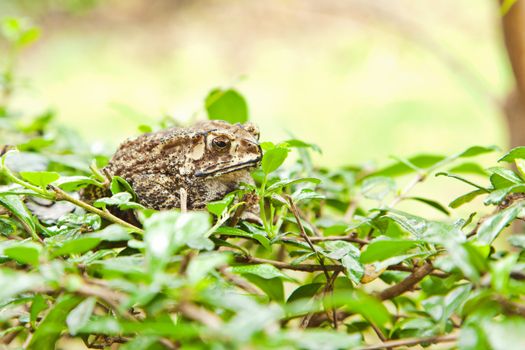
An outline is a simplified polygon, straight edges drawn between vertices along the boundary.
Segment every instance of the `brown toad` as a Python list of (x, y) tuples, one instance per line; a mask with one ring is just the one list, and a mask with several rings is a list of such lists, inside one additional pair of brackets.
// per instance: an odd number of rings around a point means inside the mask
[(259, 133), (257, 127), (250, 123), (233, 125), (223, 121), (205, 121), (188, 128), (174, 128), (142, 135), (121, 144), (105, 169), (112, 176), (117, 175), (128, 181), (136, 193), (139, 202), (146, 207), (161, 210), (181, 207), (181, 198), (186, 199), (182, 206), (191, 209), (202, 209), (208, 202), (221, 199), (226, 194), (238, 188), (241, 183), (254, 183), (249, 172), (260, 164), (262, 152), (258, 142)]

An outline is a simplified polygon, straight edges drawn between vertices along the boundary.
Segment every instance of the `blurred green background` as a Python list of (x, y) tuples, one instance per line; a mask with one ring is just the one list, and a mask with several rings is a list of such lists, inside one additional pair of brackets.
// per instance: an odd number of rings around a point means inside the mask
[(260, 125), (264, 140), (279, 140), (291, 133), (296, 137), (318, 144), (324, 152), (316, 161), (327, 166), (372, 161), (384, 162), (389, 155), (410, 155), (420, 153), (452, 153), (474, 144), (507, 146), (506, 128), (500, 109), (493, 101), (510, 89), (512, 78), (501, 39), (498, 3), (490, 0), (449, 0), (431, 1), (409, 0), (362, 1), (268, 0), (264, 1), (224, 0), (197, 1), (141, 0), (82, 1), (78, 0), (0, 0), (0, 15), (23, 15), (42, 28), (42, 38), (22, 56), (17, 72), (28, 81), (24, 91), (15, 102), (26, 110), (42, 110), (51, 105), (57, 112), (60, 121), (78, 130), (89, 142), (101, 141), (113, 148), (123, 139), (138, 132), (137, 125), (154, 122), (165, 114), (184, 121), (203, 114), (203, 100), (211, 88), (234, 86), (245, 95), (249, 103), (251, 119)]

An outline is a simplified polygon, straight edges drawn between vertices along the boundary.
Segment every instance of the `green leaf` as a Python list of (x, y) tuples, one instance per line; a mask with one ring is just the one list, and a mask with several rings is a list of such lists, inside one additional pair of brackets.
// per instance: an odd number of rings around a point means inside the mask
[(208, 213), (202, 212), (195, 212), (181, 213), (169, 211), (155, 213), (144, 221), (144, 225), (145, 233), (144, 240), (146, 247), (146, 254), (149, 260), (150, 268), (154, 271), (161, 269), (168, 263), (173, 253), (186, 246), (196, 249), (211, 250), (214, 246), (213, 242), (206, 236), (210, 227), (210, 217)]
[(515, 266), (518, 259), (518, 255), (514, 254), (510, 254), (505, 257), (499, 260), (495, 261), (491, 263), (491, 283), (495, 291), (501, 293), (506, 294), (508, 290), (508, 284), (512, 270)]
[(294, 279), (288, 276), (272, 265), (266, 264), (255, 264), (253, 265), (241, 265), (232, 267), (232, 272), (244, 275), (253, 274), (251, 275), (256, 275), (260, 277), (265, 279), (280, 278), (287, 281), (295, 281)]
[(324, 283), (308, 283), (310, 284), (305, 284), (300, 286), (291, 293), (287, 300), (287, 304), (301, 299), (309, 299), (313, 297), (319, 290), (323, 285), (324, 287)]
[(289, 152), (288, 148), (280, 147), (276, 147), (269, 150), (264, 153), (261, 164), (262, 169), (265, 174), (269, 174), (278, 169), (284, 162), (287, 157)]
[(74, 336), (77, 335), (78, 331), (87, 324), (93, 312), (94, 308), (96, 304), (96, 298), (92, 297), (89, 297), (76, 306), (73, 310), (71, 310), (67, 316), (66, 321), (68, 328), (70, 334)]
[(15, 195), (4, 195), (0, 197), (0, 204), (12, 212), (20, 221), (24, 223), (27, 228), (34, 237), (36, 237), (36, 225), (35, 220), (31, 214), (28, 210), (20, 197)]
[(494, 167), (487, 169), (490, 175), (490, 180), (493, 187), (497, 189), (511, 186), (517, 184), (524, 184), (520, 177), (511, 170), (499, 167)]
[(271, 246), (270, 240), (266, 236), (261, 234), (266, 232), (261, 230), (262, 233), (250, 233), (234, 227), (223, 226), (218, 228), (215, 232), (217, 234), (235, 237), (241, 237), (253, 239), (258, 241), (265, 249), (270, 250)]
[(444, 242), (445, 248), (447, 249), (451, 263), (461, 270), (465, 276), (475, 282), (479, 281), (480, 275), (486, 268), (486, 261), (478, 249), (469, 242), (459, 243), (450, 240)]
[(364, 266), (360, 263), (359, 258), (352, 255), (348, 254), (341, 259), (341, 263), (345, 268), (346, 274), (351, 281), (355, 284), (359, 284), (364, 274), (365, 270)]
[(460, 173), (473, 174), (485, 176), (487, 175), (487, 171), (480, 165), (477, 163), (473, 163), (469, 162), (467, 163), (460, 164), (456, 166), (455, 166), (448, 170), (448, 172), (453, 173)]
[(29, 264), (35, 266), (39, 266), (39, 258), (41, 246), (35, 243), (31, 242), (24, 242), (22, 243), (14, 244), (8, 247), (3, 250), (4, 254), (10, 258), (22, 264)]
[(513, 186), (498, 189), (491, 192), (489, 196), (485, 199), (484, 204), (487, 205), (491, 204), (495, 205), (500, 204), (500, 202), (504, 200), (507, 195), (511, 193), (521, 192), (525, 192), (525, 185), (511, 185)]
[(484, 191), (485, 192), (489, 192), (489, 190), (488, 189), (476, 184), (475, 183), (460, 176), (455, 174), (444, 172), (440, 172), (435, 175), (436, 177), (439, 176), (445, 176), (449, 177), (454, 178), (472, 186)]
[(216, 268), (224, 265), (228, 263), (231, 259), (231, 255), (227, 253), (221, 252), (206, 252), (208, 253), (203, 253), (192, 259), (188, 265), (187, 274), (190, 283), (194, 284), (199, 282), (204, 279), (206, 275)]
[(430, 167), (436, 164), (444, 159), (445, 157), (438, 155), (418, 155), (408, 159), (409, 164), (412, 164), (412, 166), (407, 165), (407, 161), (400, 161), (392, 165), (372, 173), (370, 176), (383, 176), (396, 177), (415, 172), (414, 166), (420, 169), (425, 169)]
[(477, 189), (461, 196), (452, 201), (449, 205), (452, 208), (457, 208), (465, 204), (470, 202), (480, 195), (485, 194), (488, 192), (484, 189)]
[(128, 192), (120, 192), (115, 194), (110, 198), (101, 198), (96, 200), (93, 205), (98, 208), (105, 208), (108, 206), (118, 206), (118, 208), (122, 210), (137, 209), (145, 209), (145, 207), (140, 204), (131, 201), (133, 195)]
[(525, 333), (525, 319), (518, 317), (508, 317), (502, 319), (484, 322), (482, 325), (492, 350), (496, 350), (525, 349), (525, 337), (523, 336)]
[(113, 224), (105, 227), (104, 229), (90, 233), (84, 235), (84, 237), (88, 237), (97, 238), (104, 241), (114, 242), (119, 241), (128, 241), (133, 238), (127, 229), (117, 224)]
[(82, 299), (80, 297), (69, 295), (65, 295), (60, 297), (50, 309), (46, 316), (39, 324), (27, 348), (30, 350), (55, 350), (55, 344), (59, 338), (62, 332), (66, 327), (66, 318), (72, 308), (79, 304)]
[(379, 239), (376, 239), (369, 243), (366, 248), (361, 254), (360, 261), (365, 264), (371, 262), (384, 260), (394, 256), (399, 255), (412, 249), (418, 245), (417, 241), (398, 239), (390, 239), (383, 238)]
[(55, 172), (46, 172), (44, 171), (40, 172), (26, 171), (24, 172), (20, 172), (20, 176), (25, 180), (33, 185), (38, 186), (42, 188), (46, 188), (49, 184), (59, 179), (61, 175)]
[(277, 277), (273, 278), (264, 278), (254, 274), (246, 274), (242, 276), (266, 293), (269, 298), (278, 302), (284, 302), (284, 290), (283, 283), (282, 279)]
[(127, 192), (131, 194), (132, 194), (133, 201), (134, 200), (136, 200), (136, 195), (131, 186), (125, 179), (119, 176), (113, 176), (112, 179), (110, 186), (110, 189), (113, 195), (115, 195), (118, 193), (123, 192)]
[(0, 303), (1, 303), (8, 299), (16, 296), (20, 293), (36, 288), (42, 287), (44, 283), (43, 277), (38, 274), (25, 272), (19, 272), (6, 268), (2, 268), (0, 271), (0, 286), (3, 286), (0, 289)]
[(93, 185), (99, 187), (103, 186), (99, 182), (92, 178), (85, 176), (61, 176), (58, 180), (54, 181), (54, 185), (58, 187), (67, 192), (77, 191), (82, 188), (84, 188), (90, 185)]
[(227, 194), (224, 198), (220, 200), (207, 203), (207, 207), (208, 211), (218, 217), (222, 215), (224, 211), (233, 201), (236, 195), (232, 194)]
[(374, 177), (366, 178), (363, 182), (361, 189), (361, 192), (365, 198), (381, 201), (387, 196), (395, 191), (396, 187), (394, 180), (388, 177), (380, 176), (376, 176)]
[(514, 163), (518, 172), (518, 174), (522, 180), (525, 180), (525, 160), (523, 159), (516, 159), (515, 158)]
[(39, 314), (48, 307), (46, 301), (42, 295), (38, 294), (36, 294), (33, 298), (33, 300), (31, 304), (30, 313), (30, 320), (32, 325), (34, 326)]
[(336, 289), (331, 297), (326, 298), (324, 302), (327, 307), (342, 307), (349, 311), (360, 314), (366, 319), (378, 326), (382, 327), (389, 322), (391, 317), (390, 314), (384, 305), (376, 298), (360, 290), (356, 290), (349, 292)]
[(476, 236), (478, 241), (482, 244), (491, 244), (494, 239), (498, 236), (500, 232), (514, 220), (518, 215), (522, 207), (518, 205), (513, 205), (499, 212), (483, 221), (479, 228)]
[(305, 182), (312, 183), (318, 185), (321, 181), (322, 180), (316, 178), (310, 177), (305, 178), (291, 179), (286, 179), (280, 180), (276, 182), (271, 185), (266, 189), (266, 193), (276, 191), (284, 187), (299, 183), (303, 183)]
[(474, 146), (470, 147), (464, 151), (454, 156), (451, 157), (453, 158), (465, 158), (477, 156), (483, 154), (490, 153), (498, 150), (497, 146)]
[(96, 237), (90, 237), (80, 236), (82, 237), (75, 238), (67, 241), (60, 247), (53, 252), (52, 256), (55, 257), (65, 255), (80, 254), (90, 250), (96, 247), (101, 241), (101, 239)]
[(408, 197), (405, 199), (409, 199), (418, 201), (426, 204), (432, 207), (448, 216), (450, 213), (445, 207), (438, 202), (436, 201), (425, 198), (419, 197)]
[(248, 106), (243, 96), (234, 89), (229, 89), (225, 90), (221, 89), (213, 89), (208, 95), (205, 101), (205, 105), (209, 120), (223, 120), (232, 123), (243, 123), (248, 121)]
[(521, 147), (516, 147), (511, 150), (498, 160), (498, 162), (508, 162), (510, 163), (517, 159), (525, 159), (525, 146), (519, 146)]

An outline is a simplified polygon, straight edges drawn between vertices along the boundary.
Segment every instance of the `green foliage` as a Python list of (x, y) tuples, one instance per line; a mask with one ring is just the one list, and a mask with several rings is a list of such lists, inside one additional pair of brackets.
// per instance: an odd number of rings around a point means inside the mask
[[(129, 183), (116, 176), (109, 180), (97, 169), (107, 161), (107, 155), (89, 153), (89, 149), (70, 142), (74, 135), (54, 124), (51, 112), (27, 116), (23, 124), (9, 102), (14, 84), (3, 84), (2, 132), (19, 153), (2, 146), (0, 177), (0, 332), (1, 341), (31, 349), (53, 349), (75, 336), (89, 347), (104, 348), (123, 341), (122, 349), (190, 348), (195, 349), (320, 349), (361, 348), (388, 338), (383, 347), (451, 342), (459, 349), (506, 349), (523, 348), (525, 272), (525, 235), (511, 235), (506, 245), (505, 229), (524, 217), (525, 184), (523, 147), (513, 149), (499, 160), (515, 164), (517, 171), (499, 166), (484, 169), (474, 158), (497, 150), (493, 147), (475, 146), (451, 156), (423, 155), (396, 159), (392, 165), (381, 168), (350, 166), (334, 169), (317, 168), (312, 162), (311, 152), (320, 152), (316, 145), (295, 139), (279, 143), (262, 142), (264, 152), (261, 167), (252, 173), (256, 186), (247, 184), (207, 206), (207, 210), (184, 212), (175, 209), (159, 212), (143, 207)], [(205, 101), (209, 118), (243, 123), (248, 117), (246, 101), (233, 89), (212, 91)], [(474, 187), (468, 194), (450, 194), (450, 209), (422, 193), (414, 196), (410, 193), (419, 183), (434, 181), (438, 174)], [(27, 23), (4, 20), (3, 35), (15, 48), (27, 43), (35, 31)], [(47, 204), (69, 202), (77, 208), (53, 220), (43, 220), (30, 210), (32, 202)], [(242, 219), (243, 204), (258, 197), (260, 216), (251, 222)], [(477, 209), (481, 214), (453, 211), (478, 197), (489, 210)], [(94, 189), (107, 195), (91, 203), (79, 200), (75, 192)], [(399, 203), (419, 204), (412, 210), (398, 210)]]

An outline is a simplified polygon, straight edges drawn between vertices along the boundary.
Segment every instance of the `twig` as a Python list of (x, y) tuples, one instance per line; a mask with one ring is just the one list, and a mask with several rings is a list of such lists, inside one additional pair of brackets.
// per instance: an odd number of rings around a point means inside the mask
[(327, 269), (325, 267), (324, 263), (323, 258), (313, 244), (306, 232), (302, 224), (301, 220), (299, 216), (297, 207), (290, 196), (286, 196), (290, 205), (290, 208), (296, 220), (298, 226), (300, 230), (301, 235), (305, 240), (315, 254), (324, 273), (326, 278), (327, 283), (329, 282), (330, 276)]
[(454, 334), (447, 334), (449, 335), (436, 336), (420, 338), (410, 338), (388, 341), (381, 344), (366, 346), (359, 349), (360, 350), (380, 350), (385, 349), (389, 347), (391, 348), (404, 346), (408, 347), (424, 343), (428, 343), (433, 344), (437, 343), (454, 342), (458, 340), (458, 336)]
[(344, 241), (356, 243), (363, 245), (369, 244), (368, 240), (356, 238), (351, 235), (348, 235), (344, 236), (332, 236), (314, 237), (310, 237), (310, 240), (313, 242), (331, 241), (335, 241), (339, 240)]
[(186, 213), (187, 211), (187, 192), (182, 186), (180, 189), (180, 208), (182, 213)]
[(405, 187), (394, 199), (390, 202), (389, 207), (393, 207), (406, 197), (407, 194), (419, 183), (423, 181), (426, 177), (426, 175), (422, 173), (418, 173)]
[(218, 268), (219, 272), (223, 275), (223, 277), (231, 283), (251, 294), (259, 296), (263, 296), (262, 295), (258, 289), (256, 288), (243, 278), (236, 275), (227, 270), (227, 266), (222, 266)]
[[(379, 327), (374, 323), (370, 321), (369, 322), (372, 328), (381, 341), (382, 342), (384, 343), (388, 341), (388, 340)], [(385, 349), (390, 350), (393, 348), (391, 347), (385, 347)]]
[(221, 329), (222, 325), (222, 321), (216, 314), (212, 313), (205, 309), (197, 306), (194, 304), (186, 302), (182, 302), (177, 308), (184, 316), (192, 320), (199, 322), (213, 330), (217, 331)]
[[(311, 228), (316, 237), (322, 237), (322, 235), (318, 228), (310, 222), (304, 213), (299, 208), (295, 206), (295, 209), (299, 217), (308, 224)], [(288, 199), (291, 200), (291, 198)]]
[(121, 219), (114, 215), (109, 212), (106, 212), (88, 204), (71, 196), (67, 193), (61, 189), (53, 185), (49, 185), (49, 188), (55, 192), (56, 196), (55, 200), (65, 200), (86, 210), (87, 211), (94, 213), (107, 220), (121, 225), (129, 229), (133, 232), (143, 235), (145, 231)]
[(378, 295), (381, 300), (391, 299), (402, 294), (410, 289), (419, 282), (426, 276), (433, 271), (433, 267), (430, 262), (426, 262), (425, 264), (415, 270), (408, 276), (403, 280), (397, 284), (390, 287), (384, 290)]
[(236, 256), (235, 260), (240, 263), (257, 264), (269, 264), (281, 269), (310, 272), (321, 271), (325, 269), (328, 271), (345, 271), (344, 267), (340, 265), (326, 265), (322, 266), (317, 264), (299, 264), (295, 265), (278, 261), (247, 256)]
[(525, 317), (525, 305), (522, 305), (511, 301), (502, 296), (495, 296), (494, 299), (496, 301), (500, 304), (505, 312), (509, 314), (516, 315), (523, 317)]

